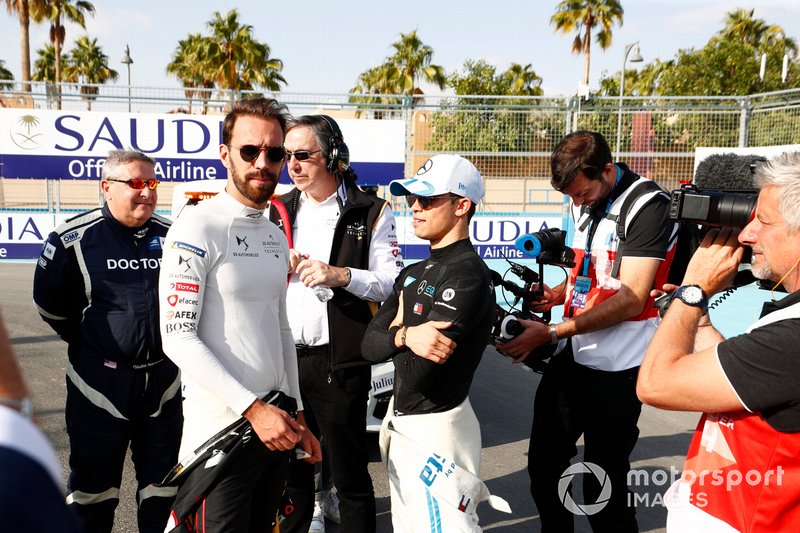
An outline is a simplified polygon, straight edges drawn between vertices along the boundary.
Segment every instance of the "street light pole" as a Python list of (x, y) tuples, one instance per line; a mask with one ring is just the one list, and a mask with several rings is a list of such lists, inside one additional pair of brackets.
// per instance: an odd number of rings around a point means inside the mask
[(617, 131), (615, 157), (618, 161), (620, 158), (621, 135), (622, 129), (622, 118), (623, 98), (625, 82), (625, 67), (628, 60), (628, 56), (633, 49), (634, 53), (630, 60), (632, 62), (642, 62), (643, 60), (639, 50), (639, 41), (626, 45), (624, 49), (624, 54), (621, 75), (620, 87)]
[(130, 73), (131, 65), (134, 62), (130, 56), (129, 46), (126, 43), (125, 51), (121, 62), (127, 66), (128, 97), (128, 112), (131, 113), (131, 78)]

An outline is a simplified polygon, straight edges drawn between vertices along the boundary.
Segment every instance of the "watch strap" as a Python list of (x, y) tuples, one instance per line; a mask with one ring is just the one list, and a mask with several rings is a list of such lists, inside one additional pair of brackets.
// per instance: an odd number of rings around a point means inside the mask
[(559, 343), (559, 339), (557, 333), (556, 325), (552, 324), (549, 326), (550, 338), (550, 345), (554, 345)]
[[(673, 293), (673, 298), (677, 297), (681, 302), (688, 306), (696, 307), (702, 310), (703, 314), (708, 314), (709, 298), (699, 285), (692, 284), (681, 286)], [(690, 288), (698, 289), (702, 298), (696, 302), (688, 302), (683, 295), (683, 292)]]

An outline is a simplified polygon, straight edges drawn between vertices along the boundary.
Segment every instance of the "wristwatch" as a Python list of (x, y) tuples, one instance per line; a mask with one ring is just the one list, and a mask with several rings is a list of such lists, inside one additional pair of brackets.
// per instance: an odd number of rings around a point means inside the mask
[(31, 398), (27, 397), (19, 399), (4, 397), (0, 397), (0, 404), (16, 410), (23, 416), (26, 418), (31, 419), (33, 415), (33, 408)]
[(557, 334), (556, 325), (552, 324), (549, 326), (550, 338), (550, 345), (554, 345), (559, 343), (559, 339)]
[(708, 311), (708, 298), (699, 285), (686, 285), (678, 288), (674, 293), (674, 297), (679, 299), (686, 305), (700, 308), (705, 315)]

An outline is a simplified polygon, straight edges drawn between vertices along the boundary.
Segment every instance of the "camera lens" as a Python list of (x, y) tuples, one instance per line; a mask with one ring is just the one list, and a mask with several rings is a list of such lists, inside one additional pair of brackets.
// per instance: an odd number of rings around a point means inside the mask
[(724, 194), (718, 197), (714, 210), (713, 216), (708, 217), (722, 227), (744, 228), (752, 219), (758, 196), (734, 194)]

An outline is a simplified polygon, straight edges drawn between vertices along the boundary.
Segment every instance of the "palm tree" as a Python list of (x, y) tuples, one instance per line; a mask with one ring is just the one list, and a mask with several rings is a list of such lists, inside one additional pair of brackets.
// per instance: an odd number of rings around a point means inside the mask
[(756, 47), (759, 45), (768, 27), (765, 21), (761, 19), (754, 19), (754, 9), (748, 11), (740, 8), (727, 13), (725, 17), (725, 27), (719, 33), (721, 37), (738, 41)]
[(30, 92), (31, 70), (30, 43), (29, 33), (30, 19), (30, 8), (32, 4), (35, 9), (39, 9), (44, 5), (44, 0), (4, 0), (9, 14), (16, 14), (19, 20), (20, 28), (20, 46), (22, 77), (22, 90), (26, 92)]
[[(386, 107), (399, 105), (401, 101), (399, 97), (394, 98), (386, 95), (398, 93), (397, 89), (400, 72), (396, 67), (384, 64), (368, 69), (360, 74), (356, 86), (349, 91), (352, 95), (348, 100), (353, 103), (364, 104), (366, 108), (371, 108), (373, 118), (382, 120), (387, 114)], [(363, 110), (359, 108), (355, 115), (360, 116)]]
[[(4, 60), (0, 60), (0, 80), (9, 80), (13, 81), (14, 79), (13, 73), (6, 68)], [(0, 89), (12, 89), (12, 84), (0, 82)]]
[[(37, 58), (34, 67), (32, 78), (34, 81), (53, 82), (55, 79), (55, 52), (52, 44), (48, 44), (37, 50)], [(61, 58), (62, 64), (66, 64), (68, 60), (67, 56), (63, 52)]]
[(542, 90), (540, 86), (542, 78), (538, 76), (532, 68), (532, 64), (523, 65), (516, 63), (512, 63), (508, 69), (502, 74), (501, 79), (508, 85), (508, 94), (518, 96), (542, 96)]
[[(431, 64), (433, 49), (420, 40), (415, 30), (407, 34), (400, 34), (401, 39), (391, 45), (396, 51), (385, 63), (389, 68), (384, 73), (395, 78), (394, 84), (397, 92), (408, 95), (415, 94), (423, 94), (418, 85), (422, 79), (438, 86), (441, 90), (445, 88), (446, 82), (446, 75), (443, 67)], [(392, 71), (391, 67), (395, 68), (398, 72)]]
[[(50, 22), (50, 40), (54, 47), (55, 61), (55, 83), (59, 84), (62, 80), (62, 72), (61, 53), (63, 44), (65, 40), (65, 27), (63, 23), (67, 21), (73, 22), (85, 29), (85, 16), (88, 12), (91, 16), (96, 12), (93, 4), (86, 0), (45, 0), (43, 6), (32, 9), (31, 13), (36, 21), (42, 21), (46, 20)], [(61, 100), (59, 96), (58, 101), (58, 109), (61, 109)]]
[(721, 38), (733, 40), (750, 45), (757, 51), (766, 47), (770, 48), (779, 47), (797, 54), (797, 44), (794, 39), (787, 37), (785, 30), (779, 25), (768, 25), (765, 20), (754, 18), (754, 10), (737, 9), (727, 13), (724, 20), (725, 26), (718, 34)]
[(214, 81), (206, 64), (207, 49), (210, 39), (197, 33), (188, 35), (186, 39), (180, 40), (170, 62), (165, 70), (179, 79), (185, 90), (185, 95), (189, 102), (189, 112), (192, 113), (192, 101), (198, 94), (204, 103), (204, 114), (210, 91), (202, 89), (213, 89)]
[(611, 45), (612, 39), (611, 27), (617, 21), (621, 27), (623, 20), (623, 8), (618, 0), (562, 0), (556, 7), (556, 11), (550, 21), (555, 27), (557, 32), (566, 33), (577, 32), (572, 45), (572, 53), (584, 53), (584, 76), (583, 83), (587, 86), (589, 82), (591, 47), (591, 33), (598, 24), (602, 28), (597, 34), (596, 39), (597, 43), (602, 49), (606, 49)]
[(69, 53), (69, 62), (65, 69), (66, 79), (71, 82), (82, 84), (80, 90), (83, 99), (87, 100), (87, 109), (91, 111), (92, 101), (96, 99), (99, 92), (97, 85), (105, 83), (110, 80), (116, 80), (119, 73), (108, 66), (108, 57), (97, 44), (97, 39), (91, 39), (87, 36), (82, 36), (76, 41), (75, 46)]
[(280, 59), (270, 58), (270, 47), (265, 43), (261, 43), (254, 39), (252, 32), (253, 26), (240, 24), (237, 10), (233, 9), (223, 17), (219, 12), (214, 12), (214, 18), (207, 23), (211, 33), (206, 51), (206, 65), (219, 87), (231, 90), (248, 90), (257, 85), (272, 91), (279, 91), (281, 83), (285, 85), (286, 81), (281, 74), (283, 64)]

